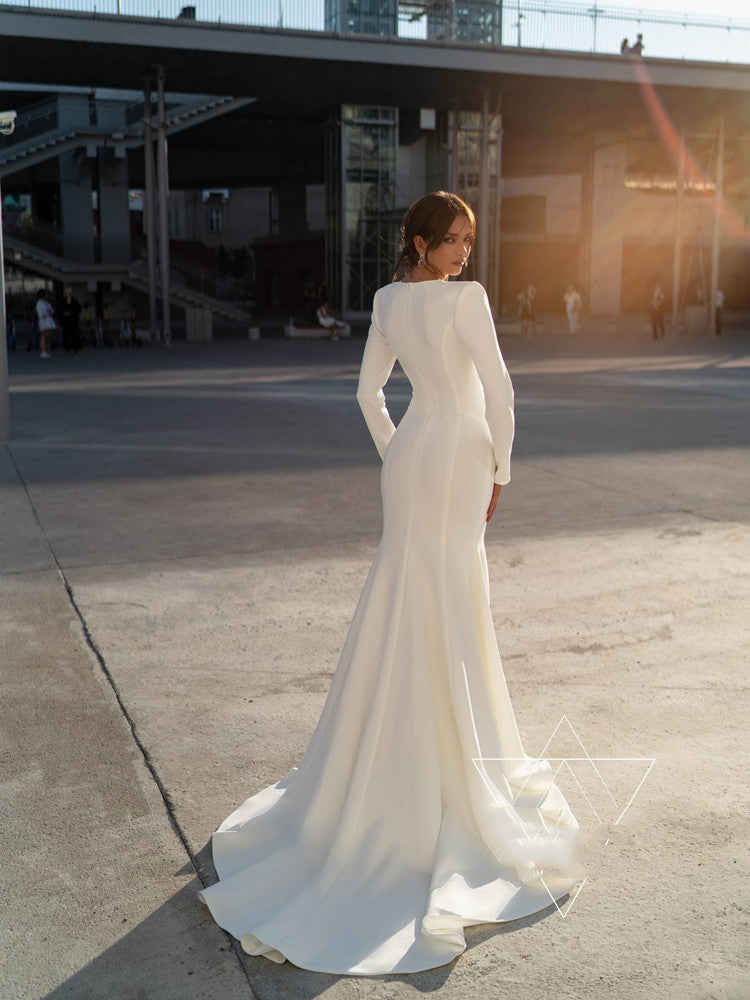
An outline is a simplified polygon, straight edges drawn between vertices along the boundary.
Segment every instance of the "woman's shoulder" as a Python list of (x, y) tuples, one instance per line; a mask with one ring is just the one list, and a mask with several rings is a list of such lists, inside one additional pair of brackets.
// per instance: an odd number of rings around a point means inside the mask
[(380, 287), (375, 293), (374, 300), (387, 298), (395, 294), (398, 294), (398, 290), (406, 288), (408, 283), (401, 280), (391, 281), (389, 284)]
[(377, 305), (387, 303), (389, 299), (399, 294), (403, 294), (409, 289), (427, 288), (431, 296), (436, 294), (444, 297), (443, 301), (452, 299), (456, 302), (463, 296), (466, 301), (481, 301), (487, 298), (484, 287), (478, 281), (435, 281), (413, 282), (396, 281), (382, 287), (376, 291), (373, 300), (373, 310)]
[(487, 302), (487, 295), (484, 287), (479, 281), (469, 281), (455, 282), (457, 290), (457, 298), (461, 298), (463, 304), (468, 304), (472, 303), (481, 304)]

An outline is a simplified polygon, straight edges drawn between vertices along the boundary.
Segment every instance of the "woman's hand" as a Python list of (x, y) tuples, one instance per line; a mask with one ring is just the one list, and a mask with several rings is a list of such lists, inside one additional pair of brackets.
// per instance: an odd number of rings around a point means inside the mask
[(490, 522), (496, 510), (502, 488), (501, 484), (494, 484), (493, 487), (492, 495), (486, 518), (486, 523)]

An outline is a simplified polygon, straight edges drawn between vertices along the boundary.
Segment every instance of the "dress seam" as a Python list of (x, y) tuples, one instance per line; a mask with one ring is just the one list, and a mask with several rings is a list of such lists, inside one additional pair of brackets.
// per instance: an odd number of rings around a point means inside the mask
[[(396, 645), (403, 609), (403, 599), (410, 561), (412, 541), (412, 527), (414, 513), (410, 504), (408, 512), (408, 528), (407, 533), (408, 543), (403, 553), (403, 559), (398, 581), (398, 599), (395, 605), (398, 610), (398, 619), (390, 626), (389, 647), (381, 662), (379, 669), (380, 688), (384, 701), (388, 699)], [(416, 478), (417, 459), (427, 427), (426, 420), (420, 431), (410, 466), (410, 490), (413, 491), (413, 485)], [(352, 775), (356, 770), (363, 743), (369, 728), (366, 724), (352, 770)], [(406, 323), (410, 346), (413, 353), (413, 348), (409, 310), (409, 303), (407, 298)], [(365, 793), (361, 791), (356, 808), (357, 813), (353, 820), (355, 823), (361, 813), (364, 803)], [(327, 880), (326, 893), (338, 876), (342, 864), (338, 864), (335, 871)], [(321, 867), (321, 879), (328, 865), (332, 849), (336, 842), (334, 841), (326, 856), (326, 860)], [(388, 683), (384, 684), (383, 668), (387, 663), (389, 671)], [(367, 783), (359, 781), (360, 790)], [(431, 414), (434, 410), (434, 400), (432, 400)], [(352, 817), (347, 817), (347, 821), (352, 821)], [(337, 838), (341, 833), (340, 826)], [(343, 809), (346, 811), (346, 801)], [(369, 718), (372, 719), (372, 710)]]

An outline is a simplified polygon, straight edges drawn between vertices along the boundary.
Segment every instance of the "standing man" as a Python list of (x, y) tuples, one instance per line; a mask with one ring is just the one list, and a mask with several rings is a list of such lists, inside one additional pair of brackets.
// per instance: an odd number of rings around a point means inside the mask
[(517, 300), (519, 303), (518, 311), (523, 331), (529, 339), (533, 331), (534, 319), (534, 313), (533, 306), (537, 293), (536, 287), (529, 283), (517, 296)]
[(81, 305), (75, 297), (70, 286), (65, 286), (64, 294), (60, 315), (64, 350), (67, 355), (70, 351), (77, 352), (81, 349), (80, 324)]
[(717, 289), (716, 293), (715, 310), (715, 335), (718, 336), (722, 334), (722, 316), (725, 303), (725, 295), (722, 290)]
[(658, 283), (655, 287), (651, 304), (651, 320), (653, 339), (665, 336), (664, 315), (666, 301), (666, 297)]

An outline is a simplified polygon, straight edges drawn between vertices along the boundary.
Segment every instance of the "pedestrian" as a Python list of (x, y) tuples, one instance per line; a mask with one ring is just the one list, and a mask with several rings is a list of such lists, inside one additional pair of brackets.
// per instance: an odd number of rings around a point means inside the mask
[(350, 336), (351, 330), (350, 325), (335, 318), (327, 298), (324, 298), (319, 304), (317, 309), (316, 316), (319, 325), (331, 331), (331, 340), (337, 340), (342, 336), (346, 337)]
[(631, 51), (629, 43), (629, 40), (626, 36), (622, 41), (620, 47), (620, 54), (623, 55), (629, 54)]
[(77, 353), (81, 348), (80, 325), (81, 305), (74, 296), (71, 286), (65, 286), (60, 318), (62, 331), (63, 347), (65, 354), (72, 352)]
[(641, 56), (645, 46), (643, 40), (643, 36), (640, 32), (637, 36), (636, 41), (629, 49), (630, 54)]
[(16, 346), (15, 323), (9, 314), (6, 320), (6, 344), (9, 351), (15, 352)]
[(537, 293), (537, 289), (531, 284), (529, 284), (518, 294), (517, 299), (519, 303), (518, 311), (521, 322), (522, 329), (526, 336), (530, 337), (532, 333), (534, 322), (534, 315), (533, 306)]
[(722, 290), (717, 290), (716, 294), (714, 320), (715, 320), (715, 335), (720, 336), (722, 332), (722, 316), (725, 304), (725, 295)]
[(651, 304), (651, 322), (653, 339), (657, 339), (665, 336), (664, 315), (666, 301), (666, 297), (658, 283), (654, 289)]
[(40, 357), (46, 359), (50, 358), (51, 354), (48, 348), (50, 346), (53, 332), (56, 328), (56, 324), (54, 318), (54, 310), (51, 304), (47, 299), (47, 294), (44, 288), (38, 290), (35, 309), (37, 317), (37, 324), (39, 333), (40, 345)]
[(582, 307), (582, 302), (581, 297), (574, 285), (570, 284), (567, 289), (563, 298), (568, 321), (569, 331), (572, 335), (578, 332), (579, 318)]

